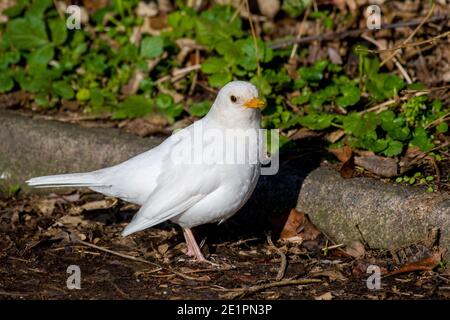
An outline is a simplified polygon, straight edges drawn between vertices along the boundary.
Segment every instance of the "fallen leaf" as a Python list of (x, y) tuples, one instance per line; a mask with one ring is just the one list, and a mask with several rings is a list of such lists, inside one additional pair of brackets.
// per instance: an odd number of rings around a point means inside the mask
[(300, 212), (295, 209), (292, 209), (280, 235), (280, 240), (293, 241), (314, 240), (321, 233), (313, 225), (308, 219), (303, 212)]
[(443, 251), (444, 250), (438, 249), (430, 256), (419, 261), (410, 263), (404, 265), (398, 269), (383, 275), (385, 277), (406, 273), (417, 271), (426, 271), (431, 270), (438, 266), (442, 259)]
[(322, 270), (324, 271), (310, 272), (310, 275), (316, 277), (321, 276), (326, 277), (331, 281), (337, 281), (335, 280), (343, 281), (347, 281), (348, 279), (338, 270)]
[(346, 253), (352, 257), (356, 259), (360, 259), (360, 258), (364, 257), (365, 253), (365, 249), (363, 244), (361, 242), (357, 241), (351, 241), (350, 243), (346, 245), (345, 250)]
[(352, 148), (348, 146), (344, 146), (340, 148), (330, 148), (329, 151), (330, 152), (338, 158), (338, 160), (344, 163), (348, 161), (351, 157), (353, 152), (352, 153)]
[(319, 296), (315, 297), (315, 300), (332, 300), (333, 298), (332, 294), (330, 293), (332, 292), (327, 292)]
[(355, 157), (355, 164), (379, 176), (384, 177), (393, 177), (398, 175), (398, 167), (396, 159), (372, 155), (374, 156), (362, 157)]
[(340, 169), (340, 174), (342, 178), (349, 179), (353, 177), (355, 169), (355, 165), (354, 158), (352, 155), (347, 161), (343, 163)]
[(88, 202), (81, 206), (82, 209), (86, 211), (91, 211), (95, 210), (108, 209), (113, 207), (117, 204), (118, 200), (115, 198), (104, 198), (106, 199), (96, 201)]
[(37, 202), (36, 205), (37, 208), (40, 213), (45, 216), (49, 216), (53, 214), (55, 208), (56, 200), (57, 199), (44, 199)]
[(345, 131), (341, 129), (337, 129), (339, 130), (336, 130), (326, 134), (324, 137), (325, 140), (331, 143), (334, 143), (341, 139), (345, 134)]
[(165, 243), (160, 245), (159, 244), (157, 251), (158, 249), (158, 252), (162, 255), (163, 255), (168, 251), (169, 247), (169, 245)]

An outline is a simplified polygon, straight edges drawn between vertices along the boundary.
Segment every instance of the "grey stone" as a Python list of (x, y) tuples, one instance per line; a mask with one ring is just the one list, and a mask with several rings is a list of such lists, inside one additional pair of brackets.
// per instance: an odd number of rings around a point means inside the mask
[(388, 249), (395, 249), (425, 240), (432, 229), (437, 228), (441, 231), (440, 244), (448, 250), (445, 258), (450, 259), (450, 195), (446, 193), (427, 193), (424, 188), (397, 185), (370, 178), (361, 177), (349, 179), (344, 179), (334, 170), (322, 167), (312, 171), (303, 182), (298, 199), (297, 210), (305, 212), (318, 228), (338, 243), (348, 243), (353, 240), (357, 240), (367, 243), (371, 248)]
[(71, 124), (44, 120), (18, 115), (12, 112), (0, 111), (0, 178), (0, 183), (5, 188), (15, 185), (20, 185), (26, 190), (30, 190), (23, 182), (32, 177), (44, 175), (88, 171), (98, 169), (116, 164), (157, 145), (164, 139), (160, 138), (139, 138), (130, 134), (122, 133), (115, 129), (95, 128), (84, 128)]

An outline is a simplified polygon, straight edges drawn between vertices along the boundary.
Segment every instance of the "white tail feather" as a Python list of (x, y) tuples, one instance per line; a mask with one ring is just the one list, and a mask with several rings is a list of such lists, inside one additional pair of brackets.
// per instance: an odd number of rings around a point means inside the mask
[(26, 181), (28, 185), (39, 188), (56, 187), (104, 187), (105, 185), (99, 181), (98, 175), (93, 172), (89, 173), (78, 173), (57, 175), (37, 177), (31, 179)]

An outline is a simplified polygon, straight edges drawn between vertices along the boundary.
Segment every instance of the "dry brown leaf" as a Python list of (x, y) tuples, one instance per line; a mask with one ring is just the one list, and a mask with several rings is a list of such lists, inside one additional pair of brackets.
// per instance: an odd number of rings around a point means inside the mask
[(342, 178), (349, 179), (353, 177), (355, 170), (355, 165), (354, 158), (352, 155), (347, 161), (343, 163), (340, 169), (340, 174)]
[(340, 148), (331, 148), (330, 147), (329, 152), (336, 156), (336, 158), (340, 161), (344, 163), (348, 161), (351, 158), (352, 154), (352, 148), (348, 146), (344, 146)]
[(364, 257), (365, 253), (365, 249), (363, 244), (359, 241), (358, 241), (354, 240), (356, 241), (351, 241), (350, 243), (346, 245), (345, 250), (346, 253), (352, 257), (356, 259), (360, 259), (360, 258)]
[(345, 131), (341, 129), (339, 129), (334, 131), (333, 131), (325, 135), (324, 138), (327, 141), (331, 143), (334, 143), (341, 139), (345, 134)]
[(61, 226), (63, 225), (75, 227), (79, 225), (86, 225), (87, 223), (87, 221), (83, 220), (81, 217), (77, 216), (76, 216), (67, 215), (62, 217), (52, 226)]
[(332, 294), (330, 293), (332, 292), (327, 292), (319, 296), (315, 297), (315, 300), (332, 300), (333, 298)]
[(317, 277), (321, 276), (326, 277), (330, 280), (328, 281), (337, 281), (335, 280), (343, 281), (347, 281), (348, 279), (338, 270), (322, 270), (324, 271), (310, 272), (310, 276)]
[(81, 206), (82, 209), (88, 211), (99, 210), (104, 209), (108, 209), (113, 207), (117, 204), (118, 200), (115, 198), (104, 198), (106, 199), (96, 201), (88, 202)]
[(313, 225), (308, 219), (303, 212), (300, 212), (295, 209), (292, 209), (280, 235), (280, 240), (293, 241), (314, 240), (321, 233)]
[(166, 243), (159, 245), (157, 249), (160, 254), (163, 255), (168, 251), (169, 247), (170, 246)]
[(406, 264), (396, 270), (383, 275), (385, 277), (406, 273), (417, 271), (424, 271), (431, 270), (438, 266), (442, 259), (443, 250), (439, 249), (434, 252), (430, 256), (419, 261)]
[(51, 216), (53, 213), (55, 208), (56, 200), (57, 199), (44, 199), (42, 200), (41, 200), (36, 203), (36, 206), (39, 212), (45, 216)]
[(121, 93), (128, 96), (128, 95), (132, 95), (134, 94), (138, 91), (140, 82), (144, 79), (144, 73), (140, 70), (136, 70), (131, 78), (127, 84), (121, 89)]
[(398, 175), (398, 167), (396, 159), (373, 155), (375, 156), (361, 157), (355, 157), (355, 164), (379, 176), (384, 177), (393, 177)]

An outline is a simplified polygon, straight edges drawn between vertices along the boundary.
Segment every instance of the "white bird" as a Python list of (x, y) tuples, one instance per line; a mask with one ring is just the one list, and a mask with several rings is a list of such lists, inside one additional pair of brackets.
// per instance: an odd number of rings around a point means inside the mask
[[(170, 136), (158, 146), (117, 165), (91, 172), (37, 177), (26, 181), (30, 186), (41, 187), (86, 187), (109, 196), (116, 197), (142, 206), (122, 233), (123, 237), (169, 220), (182, 226), (188, 249), (187, 254), (194, 257), (198, 261), (206, 261), (193, 235), (191, 228), (208, 223), (224, 221), (236, 213), (245, 203), (253, 192), (260, 174), (260, 161), (238, 161), (224, 162), (222, 156), (235, 159), (244, 155), (261, 154), (262, 142), (259, 134), (256, 141), (248, 138), (249, 131), (259, 131), (261, 124), (261, 114), (259, 108), (264, 105), (255, 86), (247, 82), (239, 81), (231, 81), (220, 90), (208, 114), (200, 120)], [(233, 150), (229, 150), (227, 143), (219, 143), (216, 137), (221, 137), (228, 141), (234, 141)], [(201, 129), (203, 134), (199, 141), (195, 135), (197, 129)], [(198, 162), (191, 159), (203, 155)]]

